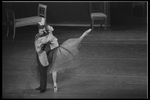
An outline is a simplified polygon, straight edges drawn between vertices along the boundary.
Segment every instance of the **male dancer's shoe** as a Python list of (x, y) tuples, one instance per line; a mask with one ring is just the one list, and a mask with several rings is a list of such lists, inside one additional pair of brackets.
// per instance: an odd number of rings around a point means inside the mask
[(41, 88), (39, 87), (34, 90), (41, 90)]
[(40, 93), (43, 93), (47, 90), (41, 90)]

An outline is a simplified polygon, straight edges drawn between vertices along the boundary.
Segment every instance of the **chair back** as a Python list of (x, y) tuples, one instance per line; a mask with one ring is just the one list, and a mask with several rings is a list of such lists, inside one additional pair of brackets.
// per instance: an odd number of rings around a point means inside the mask
[(6, 25), (14, 25), (15, 23), (15, 16), (13, 11), (8, 9), (6, 9), (7, 21), (8, 24)]
[(106, 13), (106, 2), (90, 2), (90, 13), (94, 13), (99, 12), (107, 14)]
[(140, 6), (144, 7), (146, 2), (141, 2), (143, 1), (139, 2), (133, 2), (132, 4), (132, 8), (134, 8), (136, 6)]
[(38, 9), (38, 16), (43, 17), (45, 18), (45, 22), (46, 20), (46, 16), (47, 6), (42, 4), (39, 4)]

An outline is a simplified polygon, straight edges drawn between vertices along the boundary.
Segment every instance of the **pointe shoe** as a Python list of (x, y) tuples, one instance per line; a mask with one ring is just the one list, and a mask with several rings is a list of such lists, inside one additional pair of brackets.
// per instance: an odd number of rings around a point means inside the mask
[(91, 33), (91, 29), (87, 29), (89, 30), (85, 31), (86, 35), (85, 33), (85, 37), (90, 31)]
[(87, 33), (91, 32), (92, 29), (89, 29), (85, 32), (89, 32)]
[(54, 90), (54, 92), (57, 92), (58, 89), (55, 85)]
[(91, 33), (91, 29), (89, 29), (83, 33), (80, 37), (80, 41), (81, 40), (86, 36), (89, 34), (90, 31)]

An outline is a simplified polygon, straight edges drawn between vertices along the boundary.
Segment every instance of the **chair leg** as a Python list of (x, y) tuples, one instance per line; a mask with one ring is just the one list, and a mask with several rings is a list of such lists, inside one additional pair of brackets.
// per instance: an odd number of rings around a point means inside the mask
[(91, 18), (90, 25), (91, 30), (92, 28), (92, 20)]
[(15, 36), (15, 26), (12, 27), (14, 27), (13, 38), (14, 40)]
[(143, 17), (145, 16), (145, 11), (144, 10), (145, 10), (143, 5)]
[(100, 20), (100, 28), (102, 28), (102, 20)]
[(92, 18), (92, 30), (94, 30), (94, 20)]
[(105, 29), (106, 31), (107, 23), (107, 19), (105, 19)]
[(133, 12), (134, 7), (133, 9), (132, 7), (130, 16), (132, 17), (134, 10)]
[(7, 22), (7, 32), (6, 37), (8, 37), (9, 31), (9, 26)]

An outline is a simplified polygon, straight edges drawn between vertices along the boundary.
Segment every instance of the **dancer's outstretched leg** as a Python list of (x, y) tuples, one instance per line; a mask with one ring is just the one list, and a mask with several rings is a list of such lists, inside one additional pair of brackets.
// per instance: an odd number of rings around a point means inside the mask
[(57, 76), (57, 72), (55, 71), (53, 72), (52, 73), (53, 80), (54, 88), (54, 92), (57, 92), (57, 88), (58, 90), (56, 80)]
[(89, 29), (83, 33), (80, 37), (80, 39), (79, 37), (80, 41), (87, 35), (88, 35), (88, 33), (92, 30), (90, 29)]

